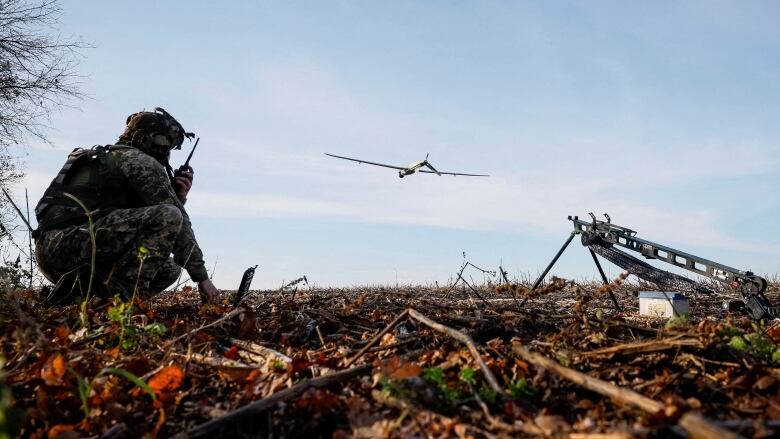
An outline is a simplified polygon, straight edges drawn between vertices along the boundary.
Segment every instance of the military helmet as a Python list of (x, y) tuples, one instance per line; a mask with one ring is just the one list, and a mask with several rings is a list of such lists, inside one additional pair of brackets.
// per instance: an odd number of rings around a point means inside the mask
[(126, 127), (119, 139), (120, 143), (129, 144), (159, 159), (166, 159), (172, 149), (180, 149), (185, 138), (192, 138), (195, 134), (186, 132), (180, 123), (164, 109), (157, 107), (153, 112), (143, 111), (131, 114), (126, 121)]

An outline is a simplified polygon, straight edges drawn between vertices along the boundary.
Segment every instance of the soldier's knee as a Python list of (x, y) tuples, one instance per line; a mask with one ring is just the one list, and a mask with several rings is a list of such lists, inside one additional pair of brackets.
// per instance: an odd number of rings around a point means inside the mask
[(152, 207), (150, 215), (154, 222), (162, 228), (166, 229), (179, 230), (183, 222), (183, 215), (180, 209), (173, 205), (163, 204)]

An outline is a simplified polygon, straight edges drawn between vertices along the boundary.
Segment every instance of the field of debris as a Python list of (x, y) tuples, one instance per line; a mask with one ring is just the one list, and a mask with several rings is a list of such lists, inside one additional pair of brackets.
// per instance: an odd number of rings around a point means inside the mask
[[(771, 437), (780, 425), (780, 349), (780, 330), (722, 310), (721, 303), (730, 293), (692, 297), (690, 316), (668, 320), (639, 317), (636, 291), (653, 287), (624, 281), (622, 276), (607, 286), (554, 279), (532, 293), (526, 283), (467, 284), (439, 287), (316, 289), (300, 285), (273, 291), (252, 291), (238, 308), (231, 306), (228, 292), (223, 305), (201, 305), (197, 293), (189, 288), (164, 294), (148, 302), (105, 300), (55, 309), (42, 307), (36, 294), (29, 291), (4, 296), (0, 310), (3, 365), (0, 432), (40, 438), (106, 437), (407, 437), (432, 438), (549, 437), (592, 438), (653, 437)], [(780, 285), (774, 281), (767, 294), (775, 302), (780, 296)], [(624, 309), (615, 311), (608, 294), (612, 290)]]

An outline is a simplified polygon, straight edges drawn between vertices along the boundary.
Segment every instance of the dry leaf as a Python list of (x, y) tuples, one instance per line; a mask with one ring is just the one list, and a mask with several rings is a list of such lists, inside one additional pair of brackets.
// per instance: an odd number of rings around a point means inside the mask
[(117, 346), (106, 350), (105, 352), (109, 357), (116, 358), (121, 354), (121, 350), (120, 350), (119, 346)]
[(220, 369), (216, 372), (221, 379), (232, 382), (246, 382), (249, 376), (253, 370), (251, 370), (244, 368), (225, 367)]
[(423, 370), (420, 366), (404, 360), (397, 356), (393, 357), (383, 364), (382, 371), (383, 375), (391, 379), (397, 380), (419, 376)]
[(65, 358), (60, 354), (56, 354), (56, 355), (48, 359), (42, 368), (41, 373), (41, 377), (47, 385), (54, 386), (62, 385), (64, 375), (67, 371)]
[(177, 365), (171, 365), (164, 368), (149, 380), (148, 384), (153, 391), (158, 394), (167, 391), (173, 391), (178, 389), (182, 385), (184, 377), (184, 371)]
[(383, 335), (380, 341), (379, 345), (382, 346), (386, 346), (391, 345), (397, 343), (397, 339), (395, 335), (391, 333), (388, 333)]
[(543, 431), (546, 436), (561, 435), (571, 430), (571, 427), (567, 421), (560, 415), (539, 415), (534, 419), (534, 423)]
[(780, 322), (775, 322), (766, 330), (766, 334), (776, 345), (780, 343)]
[(311, 366), (311, 362), (303, 358), (299, 357), (293, 359), (287, 366), (287, 371), (291, 374), (299, 372), (305, 370)]
[(760, 390), (764, 390), (776, 383), (776, 378), (772, 375), (766, 375), (758, 380), (755, 384), (754, 387)]
[(229, 359), (231, 360), (238, 361), (240, 358), (239, 352), (237, 347), (236, 346), (232, 346), (223, 353), (224, 357)]
[(58, 344), (63, 345), (67, 344), (69, 335), (70, 335), (70, 331), (68, 327), (64, 326), (58, 326), (55, 330), (55, 337)]
[(47, 433), (47, 438), (54, 439), (58, 437), (64, 433), (72, 432), (76, 428), (76, 424), (57, 424), (49, 429)]

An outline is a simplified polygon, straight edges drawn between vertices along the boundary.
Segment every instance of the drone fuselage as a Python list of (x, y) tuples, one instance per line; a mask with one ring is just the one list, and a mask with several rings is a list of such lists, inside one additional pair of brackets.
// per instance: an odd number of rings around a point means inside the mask
[(399, 170), (399, 178), (403, 178), (405, 176), (414, 174), (418, 172), (423, 167), (428, 165), (427, 160), (411, 163), (407, 168)]

